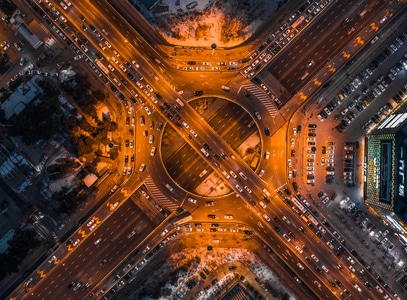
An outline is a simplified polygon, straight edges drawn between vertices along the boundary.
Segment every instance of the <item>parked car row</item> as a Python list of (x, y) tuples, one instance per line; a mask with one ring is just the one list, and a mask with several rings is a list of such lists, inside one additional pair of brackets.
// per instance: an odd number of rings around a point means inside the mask
[[(340, 124), (337, 125), (336, 128), (338, 132), (342, 133), (347, 126), (354, 120), (356, 116), (362, 112), (375, 99), (384, 92), (394, 79), (396, 74), (401, 71), (399, 65), (400, 65), (407, 70), (407, 62), (405, 59), (401, 59), (399, 62), (390, 69), (391, 72), (387, 75), (381, 75), (377, 77), (377, 79), (371, 82), (370, 85), (363, 90), (363, 95), (358, 95), (341, 113), (336, 119), (342, 119)], [(392, 108), (392, 104), (385, 106), (381, 108), (377, 114), (371, 118), (370, 125), (373, 123), (378, 124), (381, 120), (385, 118), (385, 115), (389, 113)], [(369, 126), (362, 128), (367, 132), (373, 126)], [(401, 98), (399, 94), (396, 100), (401, 102)], [(364, 129), (369, 128), (366, 130)]]
[[(377, 68), (407, 40), (407, 32), (398, 37), (392, 45), (375, 59), (372, 62), (369, 66), (356, 76), (345, 86), (341, 89), (331, 102), (328, 103), (324, 109), (319, 112), (318, 117), (322, 121), (328, 117), (338, 105), (360, 86), (361, 86), (363, 81), (369, 78)], [(359, 99), (360, 103), (354, 103), (355, 100), (350, 103), (351, 107), (347, 107), (343, 109), (340, 115), (338, 115), (336, 119), (342, 118), (345, 114), (348, 121), (341, 122), (342, 125), (337, 126), (338, 131), (343, 131), (346, 127), (348, 122), (352, 121), (355, 116), (352, 112), (346, 115), (347, 111), (355, 106), (359, 113), (363, 111), (369, 104), (373, 100), (384, 91), (387, 86), (395, 79), (395, 76), (405, 64), (404, 59), (403, 59), (390, 69), (390, 73), (386, 76), (382, 76), (378, 83), (374, 82), (371, 84), (372, 90), (366, 89), (363, 96), (359, 96), (355, 98), (362, 97)]]
[(407, 83), (406, 85), (396, 92), (396, 93), (392, 98), (392, 99), (379, 109), (378, 113), (377, 113), (368, 121), (362, 126), (362, 129), (367, 133), (369, 132), (384, 119), (386, 115), (390, 114), (393, 109), (399, 104), (403, 102), (407, 97)]
[(328, 185), (334, 182), (335, 168), (334, 169), (335, 148), (336, 150), (335, 142), (331, 141), (329, 143), (328, 141), (328, 146), (323, 146), (322, 149), (322, 153), (326, 156), (321, 158), (321, 166), (326, 166), (325, 169), (326, 174), (325, 177), (325, 181)]
[(345, 184), (351, 187), (354, 183), (354, 168), (355, 148), (355, 143), (347, 142), (344, 145), (344, 156), (343, 175), (343, 179)]
[[(307, 153), (306, 160), (306, 166), (307, 184), (313, 185), (315, 182), (314, 170), (315, 164), (316, 150), (315, 143), (316, 135), (316, 131), (317, 125), (315, 124), (308, 124), (308, 133), (306, 139), (308, 143), (311, 147), (306, 149)], [(297, 132), (301, 132), (301, 126), (297, 126)]]

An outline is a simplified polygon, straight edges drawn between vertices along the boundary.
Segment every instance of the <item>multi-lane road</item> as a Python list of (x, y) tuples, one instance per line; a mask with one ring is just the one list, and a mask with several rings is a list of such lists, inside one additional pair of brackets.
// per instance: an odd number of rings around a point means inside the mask
[[(239, 73), (254, 62), (238, 63), (238, 69), (220, 73), (210, 68), (181, 70), (172, 68), (156, 48), (163, 43), (162, 38), (143, 20), (133, 28), (106, 2), (72, 1), (72, 6), (63, 11), (58, 3), (53, 3), (68, 18), (66, 37), (89, 58), (88, 64), (97, 59), (104, 66), (100, 70), (116, 95), (122, 109), (118, 119), (121, 129), (121, 152), (118, 165), (118, 174), (123, 179), (117, 192), (109, 197), (107, 206), (99, 209), (112, 213), (100, 218), (102, 222), (91, 233), (86, 223), (73, 236), (73, 242), (80, 238), (79, 244), (60, 251), (59, 262), (54, 266), (45, 266), (46, 277), (36, 279), (29, 293), (23, 294), (24, 287), (17, 288), (16, 297), (46, 299), (50, 296), (72, 299), (82, 298), (91, 293), (101, 296), (119, 280), (115, 266), (119, 266), (121, 276), (127, 271), (121, 269), (124, 260), (131, 258), (138, 262), (169, 233), (161, 235), (164, 229), (174, 230), (169, 220), (181, 206), (191, 212), (194, 222), (240, 222), (252, 228), (320, 299), (338, 298), (349, 293), (373, 299), (378, 297), (377, 291), (365, 287), (366, 280), (375, 286), (382, 286), (341, 244), (321, 222), (311, 228), (304, 220), (311, 209), (304, 205), (299, 214), (294, 208), (292, 190), (287, 184), (287, 171), (292, 128), (288, 123), (293, 114), (303, 114), (300, 108), (305, 98), (295, 97), (279, 111), (266, 89), (250, 81)], [(387, 2), (352, 1), (331, 3), (268, 63), (259, 74), (268, 89), (274, 92), (278, 90), (268, 78), (270, 73), (287, 91), (290, 96), (311, 93), (302, 89), (314, 81), (312, 76), (356, 37), (360, 30), (385, 10)], [(260, 165), (254, 170), (240, 157), (238, 149), (246, 138), (257, 131), (261, 144)], [(229, 194), (214, 199), (198, 194), (196, 189), (211, 173), (228, 186)], [(194, 96), (194, 91), (203, 91), (206, 101), (220, 97), (233, 101), (219, 104), (220, 108), (205, 115), (187, 101), (202, 98)], [(166, 127), (172, 127), (171, 140), (165, 142), (165, 135)], [(303, 135), (308, 132), (308, 123), (304, 121)], [(204, 202), (214, 200), (214, 206), (206, 206)], [(358, 14), (364, 10), (370, 12), (362, 17)], [(222, 85), (230, 87), (230, 91), (221, 90)], [(264, 159), (265, 152), (270, 152), (270, 159)], [(162, 130), (157, 130), (158, 123), (163, 123)], [(233, 215), (233, 221), (226, 219), (226, 215)], [(341, 245), (341, 256), (335, 254)], [(138, 169), (143, 163), (147, 167), (143, 170)], [(326, 79), (336, 75), (332, 71)], [(260, 170), (265, 170), (264, 175), (259, 176)], [(187, 200), (190, 196), (198, 203)], [(164, 148), (172, 152), (163, 154)], [(279, 96), (288, 94), (281, 90)], [(255, 125), (247, 127), (253, 120)], [(39, 7), (46, 9), (43, 2)], [(259, 112), (260, 120), (254, 115)], [(208, 171), (201, 177), (202, 170)], [(270, 129), (270, 136), (264, 131)]]

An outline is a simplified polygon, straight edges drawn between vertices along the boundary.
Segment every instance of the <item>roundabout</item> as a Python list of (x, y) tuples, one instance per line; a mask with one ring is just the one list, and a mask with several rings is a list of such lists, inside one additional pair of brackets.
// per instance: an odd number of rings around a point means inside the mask
[[(230, 170), (222, 170), (218, 162), (222, 157), (216, 154), (211, 156), (211, 164), (208, 164), (201, 156), (197, 155), (197, 151), (193, 149), (187, 141), (194, 139), (199, 139), (203, 148), (208, 147), (205, 140), (201, 139), (190, 126), (180, 118), (178, 121), (178, 128), (181, 129), (182, 137), (172, 126), (165, 126), (161, 138), (161, 149), (163, 163), (168, 174), (177, 185), (191, 193), (197, 195), (209, 197), (222, 196), (233, 192), (230, 188), (218, 174), (212, 168), (216, 168), (227, 177), (230, 177)], [(220, 135), (233, 148), (243, 161), (255, 171), (257, 170), (260, 160), (263, 156), (261, 135), (256, 123), (256, 118), (238, 104), (223, 97), (202, 97), (191, 100), (189, 104), (199, 115), (202, 121), (208, 123), (216, 133)], [(173, 108), (170, 110), (175, 119), (178, 118), (177, 109)], [(204, 152), (200, 152), (204, 156)]]

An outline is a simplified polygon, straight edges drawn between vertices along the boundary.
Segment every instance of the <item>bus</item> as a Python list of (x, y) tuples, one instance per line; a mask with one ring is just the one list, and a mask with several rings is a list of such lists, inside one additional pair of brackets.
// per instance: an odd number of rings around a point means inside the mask
[(96, 58), (94, 61), (97, 66), (107, 75), (109, 75), (110, 72), (108, 68), (102, 64), (100, 60)]
[(305, 207), (294, 197), (293, 196), (292, 200), (295, 206), (303, 213), (305, 213), (307, 211)]
[(315, 226), (318, 226), (319, 224), (319, 223), (310, 213), (308, 216), (309, 221)]
[(296, 29), (298, 26), (302, 24), (302, 23), (305, 19), (306, 18), (302, 15), (290, 26), (294, 29)]

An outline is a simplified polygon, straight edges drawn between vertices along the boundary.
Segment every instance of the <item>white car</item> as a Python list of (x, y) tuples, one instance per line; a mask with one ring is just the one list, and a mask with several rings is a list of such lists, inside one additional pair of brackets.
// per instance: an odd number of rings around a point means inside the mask
[(53, 263), (57, 258), (54, 254), (48, 261), (49, 264)]
[(270, 217), (266, 214), (264, 214), (263, 216), (269, 223), (271, 221)]
[(259, 201), (259, 203), (265, 210), (266, 206), (264, 203), (265, 202)]
[(165, 236), (168, 232), (168, 229), (165, 229), (161, 234), (161, 236)]
[(292, 167), (292, 163), (291, 159), (288, 159), (288, 167)]
[(247, 186), (244, 186), (244, 188), (248, 193), (252, 193), (251, 189)]
[(195, 131), (191, 129), (190, 131), (193, 136), (196, 137), (198, 136), (196, 132)]
[(296, 246), (295, 247), (300, 254), (304, 252), (303, 251), (298, 245)]
[(197, 200), (193, 198), (189, 197), (188, 200), (190, 202), (196, 204), (197, 202)]
[(123, 72), (127, 72), (128, 71), (127, 68), (125, 68), (123, 64), (120, 64), (119, 66)]
[(230, 175), (225, 171), (222, 171), (222, 174), (228, 179), (230, 179)]
[(139, 172), (143, 172), (146, 168), (146, 164), (144, 163), (140, 165)]
[(147, 83), (146, 87), (152, 94), (154, 91), (154, 89), (148, 84)]
[(134, 60), (133, 59), (132, 64), (137, 68), (139, 68), (141, 66)]
[(233, 178), (237, 178), (237, 175), (232, 171), (230, 171), (230, 173)]
[(261, 116), (259, 112), (258, 113), (256, 110), (255, 115), (258, 120), (261, 120)]
[(68, 9), (67, 5), (63, 2), (61, 0), (60, 4), (63, 9), (66, 10)]
[(235, 186), (237, 190), (241, 193), (243, 192), (243, 189), (238, 185)]
[(229, 214), (225, 214), (224, 217), (226, 219), (233, 219), (233, 215)]
[(189, 128), (189, 125), (184, 121), (183, 120), (182, 124), (185, 128)]
[(155, 156), (156, 152), (156, 147), (152, 147), (150, 154), (150, 156)]
[(260, 176), (258, 177), (262, 177), (264, 175), (265, 171), (263, 168), (262, 171), (261, 169), (258, 175)]
[(270, 155), (270, 152), (265, 152), (264, 159), (269, 159)]

